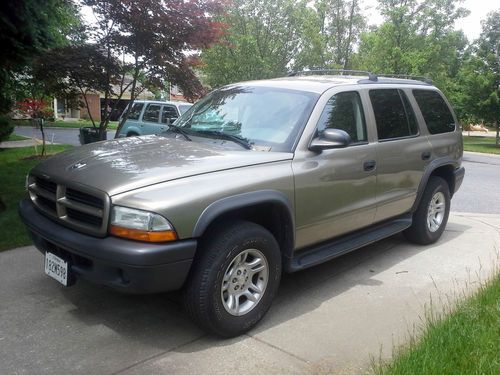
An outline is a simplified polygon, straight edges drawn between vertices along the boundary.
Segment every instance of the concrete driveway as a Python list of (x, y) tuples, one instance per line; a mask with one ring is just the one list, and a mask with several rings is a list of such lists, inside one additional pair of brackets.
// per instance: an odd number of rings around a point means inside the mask
[(500, 215), (454, 213), (441, 240), (433, 246), (423, 247), (411, 245), (398, 235), (309, 270), (284, 276), (278, 297), (269, 313), (257, 328), (247, 335), (231, 340), (222, 340), (202, 332), (189, 321), (179, 304), (179, 295), (175, 293), (149, 296), (128, 296), (82, 282), (66, 289), (43, 274), (43, 257), (32, 246), (0, 253), (0, 374), (141, 374), (145, 373), (178, 374), (216, 374), (239, 373), (290, 374), (362, 373), (370, 366), (370, 356), (389, 356), (394, 345), (405, 341), (408, 332), (421, 325), (424, 308), (432, 296), (437, 307), (442, 300), (452, 299), (466, 287), (470, 290), (494, 271), (500, 247)]

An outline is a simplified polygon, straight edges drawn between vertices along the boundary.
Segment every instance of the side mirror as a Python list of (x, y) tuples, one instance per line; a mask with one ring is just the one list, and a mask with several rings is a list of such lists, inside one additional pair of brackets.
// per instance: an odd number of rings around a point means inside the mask
[(338, 129), (325, 129), (322, 134), (318, 137), (313, 139), (309, 147), (309, 150), (319, 152), (326, 149), (342, 148), (346, 147), (351, 143), (351, 139), (348, 133), (342, 130)]

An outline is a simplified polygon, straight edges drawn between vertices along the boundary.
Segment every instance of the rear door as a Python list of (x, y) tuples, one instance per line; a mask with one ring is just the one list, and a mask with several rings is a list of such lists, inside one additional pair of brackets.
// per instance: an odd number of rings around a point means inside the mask
[(396, 88), (369, 89), (369, 96), (372, 112), (371, 119), (375, 124), (378, 142), (377, 149), (377, 209), (374, 222), (382, 221), (404, 213), (410, 210), (416, 198), (417, 190), (425, 169), (431, 159), (431, 147), (426, 135), (421, 134), (413, 107), (410, 102), (407, 91)]

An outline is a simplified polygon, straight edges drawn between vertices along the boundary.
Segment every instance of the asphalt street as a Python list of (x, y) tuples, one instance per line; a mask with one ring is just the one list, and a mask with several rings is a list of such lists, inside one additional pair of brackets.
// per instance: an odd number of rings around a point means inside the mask
[[(49, 128), (51, 127), (45, 129), (46, 139), (48, 141), (61, 144), (67, 144), (75, 146), (80, 146), (79, 137), (79, 129), (67, 128)], [(35, 137), (41, 139), (42, 136), (40, 130), (34, 128), (29, 126), (16, 126), (14, 130), (15, 134), (22, 135), (28, 137)], [(116, 131), (112, 130), (107, 132), (107, 139), (113, 139)]]

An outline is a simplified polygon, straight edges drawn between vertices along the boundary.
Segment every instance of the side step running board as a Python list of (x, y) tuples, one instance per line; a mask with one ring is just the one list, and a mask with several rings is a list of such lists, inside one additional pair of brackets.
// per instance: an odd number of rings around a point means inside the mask
[(327, 243), (324, 243), (298, 251), (294, 255), (286, 267), (286, 272), (293, 272), (308, 268), (330, 260), (342, 255), (398, 233), (411, 226), (413, 217), (409, 214), (389, 221), (384, 222), (344, 236)]

